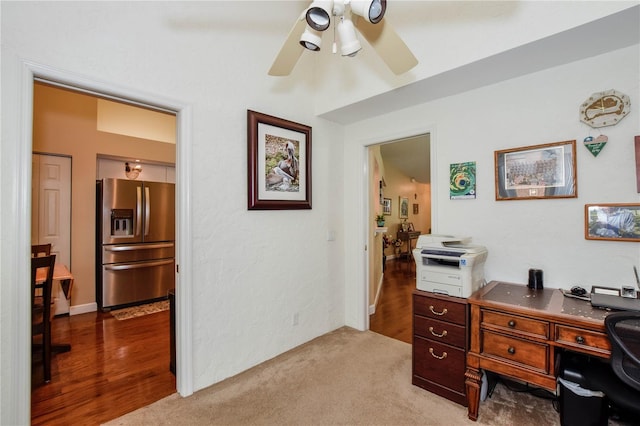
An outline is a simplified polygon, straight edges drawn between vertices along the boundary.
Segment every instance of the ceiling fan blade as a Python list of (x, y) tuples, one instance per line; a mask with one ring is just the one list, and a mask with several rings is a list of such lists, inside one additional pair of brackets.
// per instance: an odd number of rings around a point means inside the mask
[(418, 64), (418, 61), (411, 51), (389, 23), (384, 19), (376, 25), (368, 22), (362, 18), (358, 17), (352, 21), (360, 32), (376, 51), (391, 70), (397, 75), (406, 72)]
[(299, 40), (305, 28), (306, 24), (303, 13), (299, 19), (296, 22), (291, 30), (273, 63), (268, 73), (270, 76), (285, 76), (290, 74), (305, 48), (300, 45)]

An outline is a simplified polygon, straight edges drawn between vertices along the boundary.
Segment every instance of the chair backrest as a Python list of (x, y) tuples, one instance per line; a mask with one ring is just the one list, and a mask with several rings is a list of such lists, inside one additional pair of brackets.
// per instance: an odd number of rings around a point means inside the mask
[(48, 256), (51, 254), (51, 249), (52, 245), (49, 243), (50, 244), (32, 245), (31, 248), (31, 255), (33, 259), (33, 257)]
[[(35, 257), (31, 259), (31, 285), (32, 307), (35, 307), (37, 294), (41, 291), (42, 299), (43, 318), (50, 318), (52, 293), (53, 275), (56, 255), (51, 255), (47, 256)], [(38, 269), (46, 269), (46, 273), (44, 275), (38, 276)]]
[(609, 313), (605, 319), (605, 324), (612, 348), (611, 361), (611, 366), (615, 373), (622, 381), (636, 390), (640, 390), (640, 312), (628, 311)]

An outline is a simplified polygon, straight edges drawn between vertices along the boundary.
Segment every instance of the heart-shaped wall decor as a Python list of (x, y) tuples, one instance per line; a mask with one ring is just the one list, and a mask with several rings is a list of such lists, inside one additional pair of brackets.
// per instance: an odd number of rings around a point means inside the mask
[(586, 148), (596, 157), (602, 150), (608, 141), (608, 137), (604, 135), (600, 135), (594, 139), (591, 135), (587, 137), (583, 141)]

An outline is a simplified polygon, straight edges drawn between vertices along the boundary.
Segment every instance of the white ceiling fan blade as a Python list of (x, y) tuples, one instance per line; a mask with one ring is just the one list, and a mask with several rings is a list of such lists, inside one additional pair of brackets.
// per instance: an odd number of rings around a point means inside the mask
[(288, 36), (280, 50), (271, 67), (268, 74), (272, 76), (285, 76), (290, 74), (305, 48), (300, 45), (299, 40), (306, 26), (306, 22), (303, 13), (290, 31)]
[(354, 24), (365, 38), (376, 51), (391, 70), (397, 75), (406, 72), (418, 64), (418, 61), (411, 51), (385, 18), (380, 23), (376, 24), (369, 23), (364, 19), (358, 17), (353, 20)]

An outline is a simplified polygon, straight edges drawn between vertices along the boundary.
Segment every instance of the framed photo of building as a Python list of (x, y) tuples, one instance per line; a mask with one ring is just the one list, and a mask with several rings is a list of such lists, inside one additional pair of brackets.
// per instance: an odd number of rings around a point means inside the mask
[(496, 151), (494, 152), (495, 164), (495, 197), (497, 201), (508, 200), (563, 198), (577, 198), (576, 153), (576, 141), (574, 140)]

